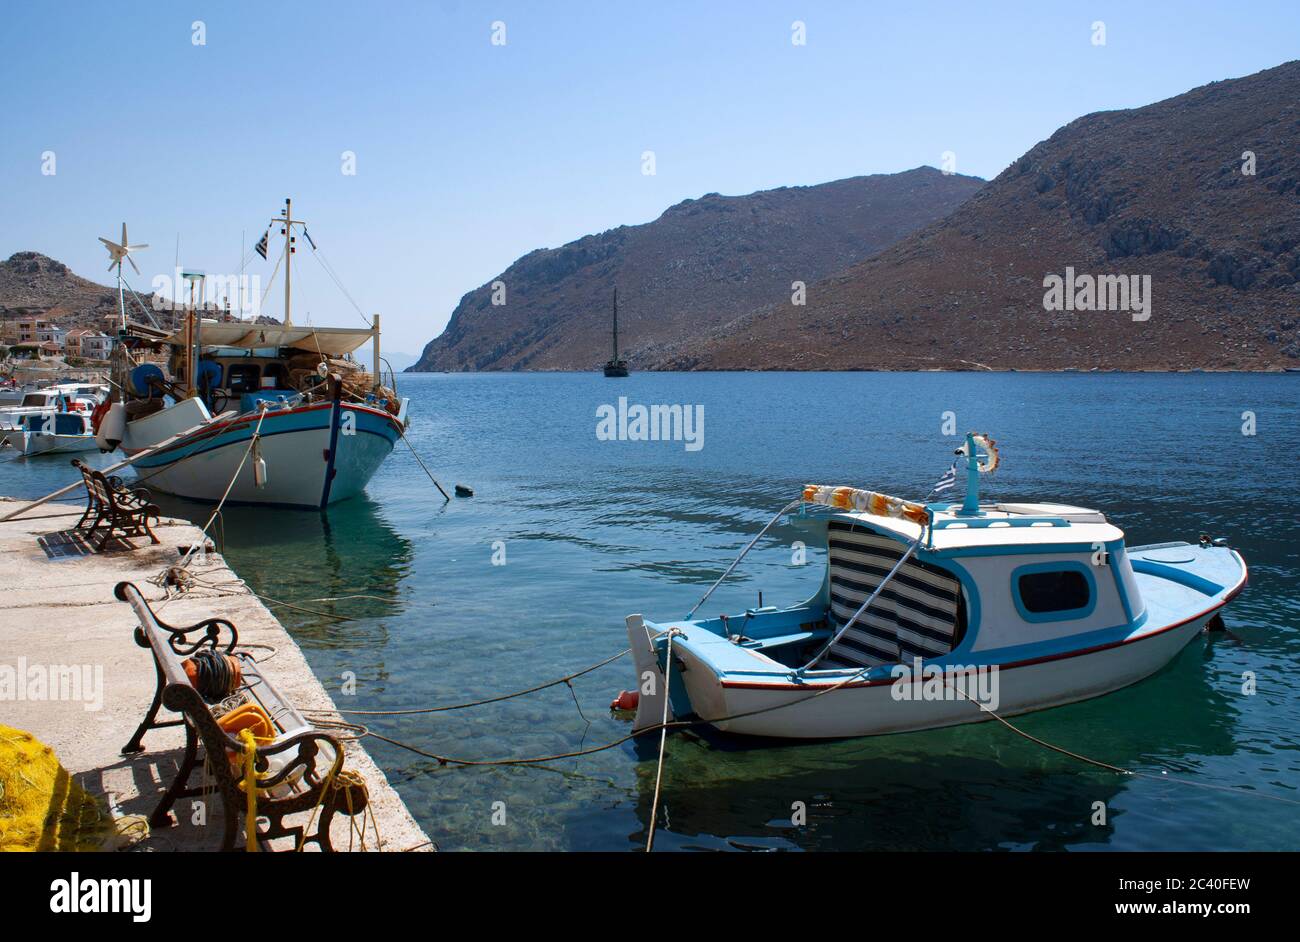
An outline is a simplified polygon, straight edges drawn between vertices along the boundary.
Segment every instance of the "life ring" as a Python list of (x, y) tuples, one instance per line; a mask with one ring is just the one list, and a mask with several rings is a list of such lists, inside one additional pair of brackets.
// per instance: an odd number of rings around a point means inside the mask
[(97, 434), (104, 418), (107, 414), (112, 405), (112, 400), (106, 399), (98, 404), (92, 414), (91, 419), (92, 430)]
[[(995, 440), (985, 434), (974, 433), (970, 436), (977, 449), (982, 448), (988, 453), (985, 462), (977, 462), (977, 466), (980, 473), (988, 473), (996, 470), (1000, 463), (1000, 457)], [(957, 452), (958, 454), (969, 457), (967, 446), (964, 442)]]

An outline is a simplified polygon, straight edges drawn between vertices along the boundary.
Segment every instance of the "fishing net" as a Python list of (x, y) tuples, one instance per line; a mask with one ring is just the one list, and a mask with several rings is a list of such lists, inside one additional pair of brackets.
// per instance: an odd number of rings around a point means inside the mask
[(0, 852), (21, 851), (91, 851), (116, 849), (126, 838), (142, 836), (143, 820), (135, 816), (115, 820), (99, 800), (84, 790), (61, 765), (51, 749), (28, 733), (0, 724)]

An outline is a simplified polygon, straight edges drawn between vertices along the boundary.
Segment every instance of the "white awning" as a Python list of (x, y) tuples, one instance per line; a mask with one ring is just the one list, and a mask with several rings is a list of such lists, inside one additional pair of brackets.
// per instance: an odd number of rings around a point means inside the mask
[[(273, 347), (290, 347), (327, 356), (341, 356), (357, 349), (372, 340), (372, 331), (366, 329), (334, 328), (229, 322), (223, 323), (205, 323), (197, 324), (198, 340), (204, 346), (224, 346), (251, 349)], [(180, 330), (169, 335), (164, 342), (180, 346), (185, 345), (185, 332)]]

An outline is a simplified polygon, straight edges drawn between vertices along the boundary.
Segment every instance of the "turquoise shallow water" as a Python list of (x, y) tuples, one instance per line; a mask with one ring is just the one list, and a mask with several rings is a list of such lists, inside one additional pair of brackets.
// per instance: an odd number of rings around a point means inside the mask
[[(1300, 376), (1191, 374), (764, 374), (641, 374), (616, 382), (591, 374), (401, 376), (401, 393), (413, 398), (411, 440), (443, 481), (471, 483), (478, 496), (444, 505), (405, 447), (399, 447), (361, 499), (337, 505), (326, 514), (234, 508), (225, 512), (226, 555), (258, 593), (353, 618), (339, 621), (278, 609), (337, 702), (360, 709), (394, 709), (457, 702), (514, 690), (595, 662), (625, 647), (624, 614), (684, 615), (757, 528), (808, 481), (852, 484), (920, 497), (947, 466), (955, 442), (940, 435), (943, 412), (956, 412), (958, 429), (989, 430), (1003, 447), (1004, 464), (986, 495), (1095, 505), (1126, 530), (1130, 543), (1226, 535), (1251, 565), (1251, 585), (1226, 613), (1230, 633), (1197, 640), (1155, 678), (1102, 699), (1021, 718), (1018, 725), (1038, 736), (1115, 764), (1300, 801), (1300, 599), (1295, 494), (1300, 440)], [(826, 744), (766, 745), (683, 734), (670, 738), (657, 849), (1294, 849), (1300, 846), (1298, 807), (1251, 795), (1116, 776), (1042, 750), (992, 723), (956, 729)], [(654, 748), (628, 745), (539, 767), (446, 768), (374, 740), (369, 747), (442, 849), (633, 849), (643, 845), (654, 781)], [(374, 729), (448, 755), (485, 758), (562, 752), (611, 741), (629, 730), (606, 706), (633, 679), (626, 659), (564, 687), (476, 710), (370, 722)], [(753, 604), (760, 589), (769, 605), (800, 601), (816, 588), (819, 559), (791, 566), (792, 530), (777, 529), (705, 608), (733, 612)], [(679, 442), (607, 442), (596, 439), (596, 409), (623, 394), (633, 402), (704, 405), (704, 448), (691, 453)], [(69, 480), (65, 459), (16, 461), (0, 456), (0, 493), (35, 496)], [(163, 498), (167, 512), (204, 519), (203, 508)], [(795, 800), (808, 805), (807, 826), (789, 823)], [(1090, 822), (1097, 800), (1110, 809), (1105, 827)], [(1257, 674), (1256, 695), (1240, 692), (1244, 671)], [(1245, 411), (1254, 412), (1258, 434), (1241, 434)], [(355, 696), (340, 692), (346, 673), (358, 678)], [(305, 601), (351, 594), (377, 597), (333, 602)], [(492, 822), (497, 802), (504, 802), (505, 825)]]

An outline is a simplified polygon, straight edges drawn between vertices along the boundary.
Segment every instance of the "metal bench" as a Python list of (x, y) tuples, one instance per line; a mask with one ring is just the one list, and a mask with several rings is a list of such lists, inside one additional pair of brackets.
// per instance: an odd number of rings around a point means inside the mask
[(150, 520), (160, 520), (161, 510), (151, 502), (148, 490), (141, 487), (129, 489), (119, 477), (106, 475), (88, 467), (78, 459), (73, 459), (71, 464), (81, 472), (87, 493), (87, 507), (74, 529), (83, 533), (89, 542), (94, 543), (96, 536), (100, 535), (96, 551), (102, 551), (109, 541), (115, 537), (148, 536), (154, 545), (161, 543), (150, 527)]
[[(187, 677), (181, 660), (205, 649), (239, 658), (243, 681), (234, 696), (261, 706), (277, 729), (275, 742), (255, 748), (255, 768), (259, 775), (256, 835), (262, 842), (282, 837), (294, 837), (295, 848), (314, 842), (323, 851), (331, 851), (330, 826), (335, 813), (359, 815), (368, 804), (364, 784), (340, 776), (344, 760), (343, 748), (336, 738), (311, 726), (297, 709), (279, 693), (250, 656), (238, 650), (238, 630), (228, 619), (210, 618), (188, 627), (175, 627), (160, 621), (134, 584), (122, 582), (115, 587), (115, 597), (132, 605), (139, 623), (134, 635), (137, 644), (152, 651), (158, 680), (153, 701), (130, 742), (122, 750), (124, 756), (143, 752), (143, 736), (148, 730), (184, 724), (186, 736), (184, 756), (176, 776), (150, 817), (153, 828), (173, 824), (171, 808), (178, 799), (218, 794), (222, 800), (224, 829), (221, 851), (234, 850), (240, 814), (246, 814), (247, 795), (240, 786), (241, 773), (233, 770), (229, 755), (245, 756), (245, 745), (218, 725), (222, 705), (206, 702)], [(319, 807), (314, 833), (308, 834), (305, 826), (285, 826), (284, 817), (305, 811), (311, 817)], [(201, 760), (208, 766), (204, 784), (191, 788), (188, 781)], [(157, 720), (160, 706), (182, 715), (177, 720)]]

